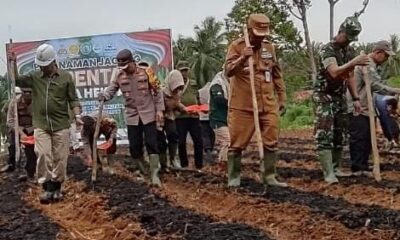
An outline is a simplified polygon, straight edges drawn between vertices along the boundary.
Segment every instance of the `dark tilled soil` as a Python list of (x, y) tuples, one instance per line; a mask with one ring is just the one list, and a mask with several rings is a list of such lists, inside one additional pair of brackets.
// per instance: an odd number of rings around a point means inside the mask
[[(259, 239), (273, 239), (264, 232), (242, 223), (225, 223), (204, 215), (195, 213), (182, 207), (173, 205), (166, 199), (151, 191), (151, 187), (144, 183), (135, 181), (119, 176), (99, 176), (99, 180), (94, 185), (94, 191), (107, 195), (108, 200), (107, 205), (113, 219), (120, 217), (139, 222), (149, 236), (156, 236), (163, 239), (169, 239), (173, 238), (182, 239), (228, 239), (246, 240)], [(84, 168), (77, 159), (71, 159), (69, 163), (69, 168), (70, 172), (74, 172), (74, 178), (87, 181), (89, 192), (91, 184)]]
[[(242, 173), (242, 187), (233, 189), (226, 187), (226, 178), (224, 168), (207, 167), (201, 172), (188, 170), (163, 174), (162, 179), (165, 185), (162, 189), (154, 188), (136, 174), (125, 169), (122, 162), (128, 158), (126, 148), (121, 147), (115, 158), (115, 175), (109, 176), (99, 172), (98, 181), (93, 185), (90, 180), (90, 174), (77, 157), (70, 157), (68, 168), (69, 179), (64, 187), (65, 201), (44, 206), (37, 203), (37, 196), (41, 188), (32, 184), (22, 183), (17, 180), (17, 174), (0, 174), (0, 239), (166, 239), (347, 239), (400, 239), (400, 162), (396, 154), (382, 154), (381, 168), (384, 179), (378, 183), (371, 178), (365, 177), (340, 178), (340, 183), (333, 186), (325, 186), (322, 180), (322, 173), (316, 159), (314, 143), (310, 129), (283, 133), (278, 168), (279, 178), (288, 181), (290, 187), (284, 189), (280, 188), (264, 187), (257, 177), (260, 169), (258, 155), (254, 146), (250, 147), (244, 154)], [(346, 152), (345, 169), (349, 167), (349, 156)]]
[[(321, 214), (341, 222), (350, 229), (361, 228), (366, 226), (371, 229), (390, 230), (400, 231), (400, 211), (383, 208), (379, 206), (367, 206), (360, 204), (352, 204), (340, 198), (336, 198), (322, 195), (318, 193), (310, 192), (306, 192), (291, 188), (283, 188), (265, 187), (260, 183), (248, 178), (242, 180), (241, 187), (237, 190), (243, 194), (260, 197), (276, 203), (287, 203), (300, 205), (309, 207), (314, 214)], [(200, 185), (215, 184), (226, 181), (225, 178), (215, 175), (210, 174), (185, 172), (183, 179), (189, 182), (200, 183)]]
[(59, 225), (55, 223), (49, 218), (45, 216), (38, 210), (31, 207), (29, 202), (26, 202), (23, 198), (24, 192), (29, 191), (30, 187), (29, 184), (19, 182), (17, 173), (7, 175), (7, 177), (3, 177), (0, 181), (0, 239), (9, 240), (25, 239), (34, 240), (40, 239), (47, 240), (56, 239), (61, 229)]

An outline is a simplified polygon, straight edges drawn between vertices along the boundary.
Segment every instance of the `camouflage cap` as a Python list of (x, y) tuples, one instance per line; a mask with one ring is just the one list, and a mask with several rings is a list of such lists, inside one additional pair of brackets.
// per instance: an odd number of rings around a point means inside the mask
[(352, 41), (356, 41), (358, 40), (358, 36), (360, 33), (362, 29), (361, 24), (358, 20), (358, 18), (354, 16), (350, 17), (347, 17), (343, 23), (340, 26), (339, 32), (343, 32), (346, 33), (348, 40), (352, 42)]

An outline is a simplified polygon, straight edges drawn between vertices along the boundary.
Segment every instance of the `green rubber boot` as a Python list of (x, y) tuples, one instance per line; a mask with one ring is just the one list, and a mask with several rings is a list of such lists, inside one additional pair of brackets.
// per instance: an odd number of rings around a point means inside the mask
[(241, 153), (237, 152), (229, 152), (228, 155), (228, 187), (238, 187), (240, 186), (240, 182), (241, 162)]
[(170, 163), (173, 169), (182, 169), (181, 165), (180, 160), (177, 156), (178, 148), (178, 144), (169, 144), (169, 155)]
[(158, 174), (160, 170), (160, 162), (159, 155), (157, 154), (153, 154), (149, 155), (150, 174), (151, 182), (154, 185), (158, 187), (161, 187), (161, 182), (159, 178)]
[(138, 170), (139, 170), (141, 174), (146, 175), (147, 171), (146, 170), (144, 157), (142, 156), (141, 158), (135, 159), (134, 160), (137, 164)]
[(332, 150), (332, 161), (333, 165), (334, 173), (336, 177), (349, 177), (353, 175), (350, 173), (343, 172), (341, 169), (341, 164), (343, 157), (343, 153), (342, 149), (336, 149)]
[(262, 173), (262, 177), (263, 183), (270, 186), (283, 187), (288, 187), (287, 183), (281, 182), (279, 182), (276, 178), (276, 167), (275, 167), (277, 160), (277, 153), (274, 151), (269, 151), (265, 149), (264, 152), (265, 155), (263, 161), (263, 167), (264, 171)]
[(324, 176), (324, 180), (329, 184), (337, 183), (339, 182), (334, 173), (333, 165), (332, 160), (332, 151), (330, 150), (322, 150), (318, 152), (318, 154), (319, 160), (321, 164)]
[(167, 156), (164, 152), (164, 154), (159, 154), (159, 159), (161, 167), (160, 172), (168, 172), (168, 167)]

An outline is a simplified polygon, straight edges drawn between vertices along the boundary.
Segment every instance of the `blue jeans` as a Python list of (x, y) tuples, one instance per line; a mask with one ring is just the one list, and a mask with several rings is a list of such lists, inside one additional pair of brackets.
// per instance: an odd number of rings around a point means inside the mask
[(399, 128), (397, 123), (396, 122), (390, 115), (387, 109), (387, 104), (384, 98), (386, 96), (377, 94), (375, 100), (379, 120), (381, 124), (384, 136), (390, 141), (394, 139), (397, 140), (399, 132)]

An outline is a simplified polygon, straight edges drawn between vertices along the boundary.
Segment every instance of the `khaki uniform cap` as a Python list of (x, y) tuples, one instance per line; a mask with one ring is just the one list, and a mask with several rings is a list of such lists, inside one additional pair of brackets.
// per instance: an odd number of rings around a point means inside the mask
[(257, 36), (266, 36), (269, 34), (269, 30), (270, 20), (266, 15), (262, 14), (251, 14), (249, 17), (247, 26), (248, 26), (249, 29), (252, 29), (253, 33)]

